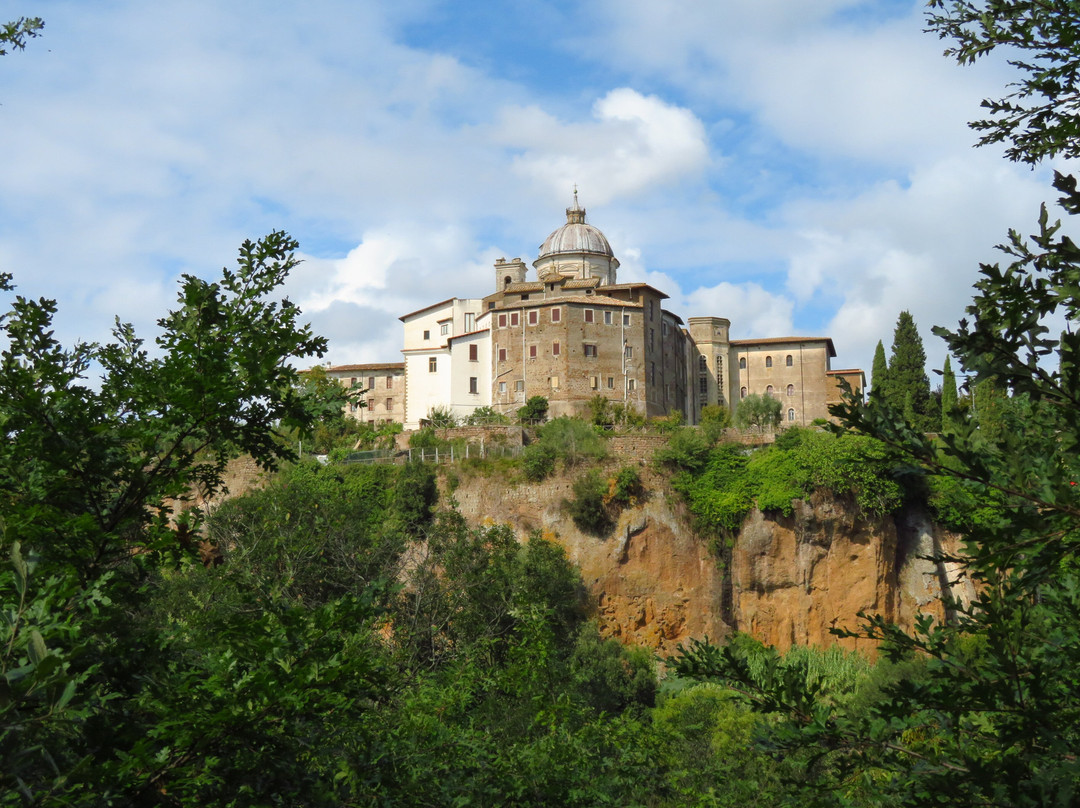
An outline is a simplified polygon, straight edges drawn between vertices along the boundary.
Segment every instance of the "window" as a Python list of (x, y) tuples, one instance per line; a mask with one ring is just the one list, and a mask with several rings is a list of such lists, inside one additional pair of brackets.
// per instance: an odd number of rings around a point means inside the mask
[(584, 322), (590, 323), (594, 322), (594, 310), (590, 309), (584, 309)]
[(747, 396), (747, 388), (745, 387), (741, 387), (740, 392), (740, 398), (744, 400)]
[(655, 385), (655, 362), (650, 362), (650, 378), (649, 380), (651, 385)]
[(352, 412), (356, 412), (359, 408), (359, 404), (355, 401), (354, 401), (350, 403), (350, 411)]
[(612, 325), (613, 321), (613, 312), (609, 311), (604, 311), (604, 325)]
[(469, 344), (469, 361), (478, 361), (478, 346), (475, 344)]
[(631, 315), (628, 313), (624, 313), (622, 318), (623, 326), (631, 326)]
[(561, 351), (561, 347), (559, 341), (554, 341), (552, 344), (552, 356), (559, 356)]
[(597, 376), (590, 376), (590, 387), (594, 390), (598, 389), (599, 385), (599, 381)]
[(527, 301), (529, 298), (529, 294), (523, 294), (519, 297), (521, 301)]
[(773, 396), (773, 394), (774, 390), (772, 385), (768, 385), (766, 389), (766, 395), (771, 396), (769, 397)]
[(627, 380), (627, 390), (631, 392), (635, 391), (636, 383), (635, 379), (632, 378)]
[(357, 378), (353, 376), (350, 380), (350, 387), (354, 387), (356, 386)]
[(505, 328), (507, 324), (507, 317), (505, 313), (498, 315), (498, 328)]
[(631, 359), (633, 356), (633, 347), (627, 344), (624, 348), (624, 357), (627, 359)]
[(655, 329), (650, 326), (649, 333), (649, 345), (650, 349), (655, 349)]
[(668, 334), (668, 323), (664, 320), (662, 323), (662, 338), (666, 338)]
[(552, 323), (556, 323), (561, 321), (561, 308), (556, 307), (551, 309), (550, 315), (550, 319)]
[(449, 329), (450, 323), (443, 323), (440, 327), (440, 335), (444, 336), (449, 334)]
[(368, 389), (373, 389), (375, 386), (375, 378), (374, 376), (370, 376), (369, 378), (368, 376)]
[(393, 376), (388, 374), (385, 378), (386, 386), (387, 389), (392, 389), (393, 385)]
[(787, 367), (792, 367), (793, 365), (793, 356), (791, 355), (787, 355), (786, 358), (785, 363)]
[(437, 372), (437, 357), (429, 357), (428, 368), (431, 373)]
[(517, 380), (515, 383), (515, 391), (520, 392), (524, 392), (524, 380)]
[(747, 366), (745, 357), (740, 357), (739, 362), (739, 368), (742, 370), (746, 369)]
[(549, 380), (551, 389), (556, 390), (559, 388), (559, 376), (553, 376), (548, 378)]
[(787, 418), (789, 422), (793, 422), (795, 419), (795, 411), (793, 408), (789, 408), (787, 414)]
[(500, 395), (501, 394), (505, 394), (507, 390), (506, 383), (507, 382), (499, 382), (499, 387), (498, 387)]
[(699, 380), (699, 391), (701, 396), (703, 397), (707, 396), (708, 390), (708, 376), (701, 376)]
[(768, 368), (772, 368), (773, 364), (771, 356), (766, 356), (765, 361), (765, 367)]
[(385, 408), (387, 412), (392, 411), (393, 407), (393, 398), (389, 397), (385, 399)]
[(613, 376), (609, 376), (608, 378), (607, 376), (607, 388), (610, 389), (614, 389), (614, 378)]
[(793, 396), (795, 392), (795, 389), (793, 384), (789, 384), (787, 387), (787, 395), (789, 396)]
[(423, 338), (425, 341), (430, 340), (430, 331), (428, 330), (424, 330), (423, 333)]
[(510, 315), (510, 326), (515, 327), (519, 325), (519, 312), (512, 312)]
[(534, 309), (528, 312), (528, 321), (529, 325), (536, 325), (538, 322), (538, 311)]
[(473, 331), (475, 327), (475, 314), (471, 312), (466, 312), (464, 315), (464, 327), (466, 333)]
[(529, 345), (529, 359), (537, 359), (537, 345)]
[(498, 362), (505, 362), (507, 357), (507, 352), (505, 348), (498, 348)]
[(370, 397), (367, 401), (367, 409), (373, 412), (376, 405), (374, 397)]
[(700, 355), (698, 365), (699, 363), (699, 372), (708, 372), (707, 359), (702, 355)]
[(584, 344), (583, 349), (585, 357), (590, 358), (595, 358), (597, 355), (597, 346), (594, 344)]
[(655, 301), (651, 299), (649, 301), (649, 318), (651, 322), (654, 318), (654, 307)]
[(469, 393), (475, 395), (479, 393), (478, 386), (478, 377), (469, 377)]

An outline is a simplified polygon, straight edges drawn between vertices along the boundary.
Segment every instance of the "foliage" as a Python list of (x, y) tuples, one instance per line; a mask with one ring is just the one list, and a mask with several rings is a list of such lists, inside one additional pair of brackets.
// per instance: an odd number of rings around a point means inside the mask
[(644, 489), (640, 475), (636, 469), (630, 466), (623, 466), (609, 482), (609, 490), (607, 496), (608, 501), (623, 505), (632, 505), (644, 495)]
[(591, 469), (574, 481), (572, 488), (573, 498), (567, 501), (565, 505), (575, 524), (583, 532), (599, 536), (605, 535), (615, 526), (606, 503), (608, 486), (605, 480), (596, 469)]
[(466, 419), (466, 424), (470, 426), (489, 425), (506, 425), (512, 423), (508, 417), (489, 406), (482, 406), (473, 410)]
[(783, 433), (774, 445), (748, 454), (737, 444), (722, 444), (707, 452), (705, 465), (682, 466), (687, 470), (675, 477), (674, 486), (685, 496), (699, 529), (711, 535), (733, 535), (752, 508), (792, 515), (794, 500), (807, 498), (817, 489), (829, 490), (836, 497), (849, 499), (858, 509), (870, 514), (885, 514), (897, 509), (902, 502), (903, 492), (893, 477), (893, 461), (883, 445), (867, 437), (850, 434), (838, 435), (808, 429), (790, 428)]
[(458, 417), (450, 407), (441, 405), (430, 408), (426, 421), (428, 427), (436, 429), (443, 429), (458, 427)]
[(925, 431), (936, 431), (940, 425), (940, 419), (933, 419), (930, 387), (925, 368), (926, 356), (921, 338), (910, 312), (902, 311), (898, 317), (888, 369), (887, 379), (882, 398), (888, 405), (903, 413), (913, 425)]
[(535, 442), (525, 447), (522, 453), (522, 466), (526, 479), (535, 482), (544, 480), (554, 471), (558, 456), (557, 450), (553, 446), (540, 442)]
[(872, 368), (870, 398), (879, 400), (884, 398), (889, 387), (888, 367), (883, 343), (879, 340), (875, 349)]
[(533, 396), (528, 399), (523, 407), (518, 409), (518, 419), (522, 424), (531, 425), (541, 424), (546, 420), (548, 409), (548, 401), (546, 397), (540, 396)]
[[(243, 451), (271, 470), (293, 454), (278, 429), (308, 429), (319, 414), (299, 392), (288, 358), (321, 355), (326, 343), (298, 323), (299, 312), (293, 304), (271, 298), (294, 264), (295, 241), (280, 232), (261, 240), (242, 244), (237, 271), (226, 270), (216, 284), (185, 275), (177, 309), (159, 321), (158, 354), (152, 357), (129, 325), (116, 324), (113, 343), (62, 348), (50, 329), (55, 303), (17, 297), (2, 321), (7, 343), (0, 357), (0, 415), (6, 440), (0, 446), (0, 507), (4, 554), (12, 565), (0, 572), (0, 601), (5, 604), (0, 680), (5, 683), (0, 716), (0, 791), (37, 803), (102, 804), (108, 794), (135, 794), (152, 787), (162, 764), (149, 739), (167, 736), (176, 715), (160, 716), (144, 706), (141, 685), (157, 676), (187, 676), (184, 662), (158, 653), (155, 638), (144, 638), (129, 617), (146, 599), (147, 583), (194, 550), (198, 511), (170, 526), (170, 505), (197, 485), (205, 494), (220, 490), (227, 459)], [(101, 367), (104, 376), (94, 388), (83, 383), (92, 364)], [(184, 736), (169, 753), (188, 760), (193, 753)], [(195, 785), (200, 775), (187, 768), (177, 777)], [(106, 762), (126, 761), (111, 778)]]
[(666, 444), (658, 449), (654, 454), (654, 460), (661, 465), (673, 470), (683, 470), (694, 473), (700, 472), (707, 462), (712, 443), (704, 431), (685, 426), (673, 434)]
[(782, 407), (780, 401), (771, 395), (750, 394), (739, 401), (734, 417), (735, 425), (742, 429), (774, 429), (781, 422), (781, 411)]
[(16, 20), (0, 25), (0, 56), (4, 56), (15, 50), (24, 50), (27, 40), (38, 37), (44, 26), (43, 19), (36, 17), (31, 18), (21, 17)]
[(703, 434), (710, 444), (714, 444), (723, 438), (725, 432), (731, 425), (731, 414), (726, 407), (719, 405), (704, 405), (700, 413), (699, 426)]
[(537, 430), (538, 444), (552, 450), (557, 458), (561, 459), (566, 468), (571, 468), (586, 460), (602, 460), (607, 454), (606, 439), (591, 425), (579, 419), (566, 417), (562, 417), (551, 420)]
[[(929, 486), (949, 499), (952, 521), (965, 527), (963, 555), (950, 561), (979, 587), (972, 602), (951, 604), (952, 618), (943, 624), (924, 616), (908, 634), (877, 616), (867, 616), (856, 636), (877, 644), (900, 675), (882, 679), (848, 703), (824, 706), (811, 687), (752, 688), (761, 707), (785, 717), (770, 740), (782, 748), (817, 757), (810, 783), (817, 791), (852, 801), (851, 784), (863, 784), (859, 802), (897, 805), (1030, 806), (1074, 804), (1080, 789), (1080, 643), (1076, 627), (1080, 611), (1080, 509), (1077, 505), (1078, 451), (1080, 443), (1080, 337), (1067, 326), (1080, 312), (1080, 251), (1043, 206), (1034, 236), (1011, 231), (1001, 249), (1009, 264), (983, 265), (967, 315), (954, 330), (935, 328), (965, 372), (977, 378), (972, 418), (958, 418), (936, 441), (928, 438), (893, 406), (849, 401), (836, 413), (848, 424), (887, 442), (909, 465), (931, 475)], [(1004, 44), (1022, 75), (1012, 95), (985, 103), (992, 117), (974, 124), (986, 143), (1006, 143), (1009, 157), (1034, 164), (1046, 157), (1077, 155), (1078, 12), (1072, 3), (982, 2), (932, 0), (931, 29), (955, 42), (948, 52), (964, 64)], [(714, 649), (687, 658), (695, 676), (737, 677), (739, 662)], [(1076, 178), (1057, 173), (1053, 184), (1068, 215), (1080, 211)]]
[(942, 385), (941, 404), (942, 418), (941, 427), (942, 431), (947, 430), (958, 416), (958, 408), (959, 410), (957, 387), (955, 374), (952, 369), (950, 357), (946, 356), (942, 373)]
[(591, 423), (597, 426), (606, 426), (612, 424), (613, 420), (611, 403), (609, 399), (602, 395), (596, 395), (588, 401)]

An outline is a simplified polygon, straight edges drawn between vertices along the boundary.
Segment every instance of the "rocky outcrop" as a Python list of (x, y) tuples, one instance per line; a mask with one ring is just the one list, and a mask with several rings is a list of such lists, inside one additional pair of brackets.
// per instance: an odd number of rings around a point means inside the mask
[[(823, 495), (796, 504), (790, 517), (754, 512), (747, 518), (737, 539), (718, 556), (702, 538), (695, 536), (676, 496), (665, 490), (665, 481), (643, 469), (643, 479), (651, 493), (643, 502), (623, 512), (612, 535), (604, 539), (582, 534), (565, 513), (562, 502), (571, 496), (571, 479), (557, 478), (538, 484), (516, 485), (484, 478), (464, 479), (454, 495), (463, 514), (472, 521), (508, 523), (524, 538), (537, 529), (561, 544), (581, 571), (594, 612), (604, 634), (669, 653), (690, 638), (719, 637), (738, 629), (783, 649), (798, 644), (826, 646), (836, 643), (873, 653), (864, 641), (835, 638), (830, 628), (857, 626), (859, 610), (878, 614), (909, 628), (920, 611), (944, 617), (942, 589), (957, 573), (932, 557), (958, 551), (957, 540), (934, 526), (924, 512), (914, 509), (883, 519), (867, 519), (842, 502)], [(955, 586), (954, 596), (971, 598), (970, 583)]]

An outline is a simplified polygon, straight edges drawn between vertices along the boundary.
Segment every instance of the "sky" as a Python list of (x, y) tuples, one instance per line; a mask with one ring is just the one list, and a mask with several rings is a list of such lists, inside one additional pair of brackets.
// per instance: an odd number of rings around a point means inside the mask
[(910, 310), (923, 336), (931, 368), (941, 368), (945, 348), (930, 326), (955, 326), (969, 300), (980, 262), (994, 261), (1010, 226), (1032, 233), (1041, 202), (1053, 199), (1048, 164), (1034, 170), (1005, 161), (999, 147), (972, 148), (976, 137), (966, 124), (1015, 77), (1001, 58), (961, 68), (941, 55), (945, 44), (924, 31), (923, 3), (892, 0), (477, 0), (467, 3), (432, 0), (157, 0), (0, 0), (0, 21), (33, 14), (45, 19), (44, 35), (0, 62), (0, 270), (13, 273), (20, 295), (57, 299), (56, 335), (64, 342), (107, 340), (116, 317), (152, 340), (156, 322), (175, 302), (182, 273), (214, 279), (244, 241), (281, 229), (298, 239), (303, 260), (284, 290), (331, 345), (326, 359), (335, 364), (401, 361), (402, 315), (449, 297), (482, 297), (495, 289), (494, 259), (521, 257), (530, 265), (547, 235), (562, 224), (576, 184), (590, 223), (604, 231), (621, 263), (619, 281), (646, 281), (670, 295), (666, 307), (678, 315), (730, 318), (732, 337), (831, 336), (838, 352), (833, 367), (869, 369), (878, 340), (888, 348), (899, 311)]

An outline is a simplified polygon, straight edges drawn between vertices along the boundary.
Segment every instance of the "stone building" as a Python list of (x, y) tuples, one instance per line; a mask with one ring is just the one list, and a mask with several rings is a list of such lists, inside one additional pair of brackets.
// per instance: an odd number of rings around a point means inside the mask
[[(841, 379), (860, 391), (866, 386), (861, 370), (832, 370), (830, 363), (837, 353), (828, 337), (784, 337), (730, 340), (730, 320), (715, 316), (692, 316), (686, 321), (664, 307), (668, 295), (646, 283), (618, 283), (619, 262), (603, 232), (587, 222), (575, 190), (573, 206), (566, 210), (566, 223), (550, 234), (540, 247), (532, 279), (522, 258), (496, 260), (493, 293), (483, 298), (451, 298), (400, 317), (404, 330), (402, 377), (401, 409), (391, 413), (409, 429), (417, 428), (435, 407), (448, 409), (462, 419), (484, 406), (511, 415), (533, 395), (548, 398), (551, 417), (586, 414), (591, 400), (599, 395), (651, 418), (679, 411), (689, 423), (697, 423), (705, 405), (719, 405), (732, 411), (749, 394), (771, 395), (781, 400), (783, 423), (803, 425), (828, 416), (827, 405), (839, 399)], [(378, 418), (381, 396), (374, 396), (375, 414)]]
[(404, 423), (405, 409), (405, 363), (374, 363), (331, 366), (326, 368), (326, 376), (337, 379), (347, 389), (363, 388), (365, 406), (351, 405), (348, 409), (348, 414), (364, 423), (377, 424), (388, 422)]

